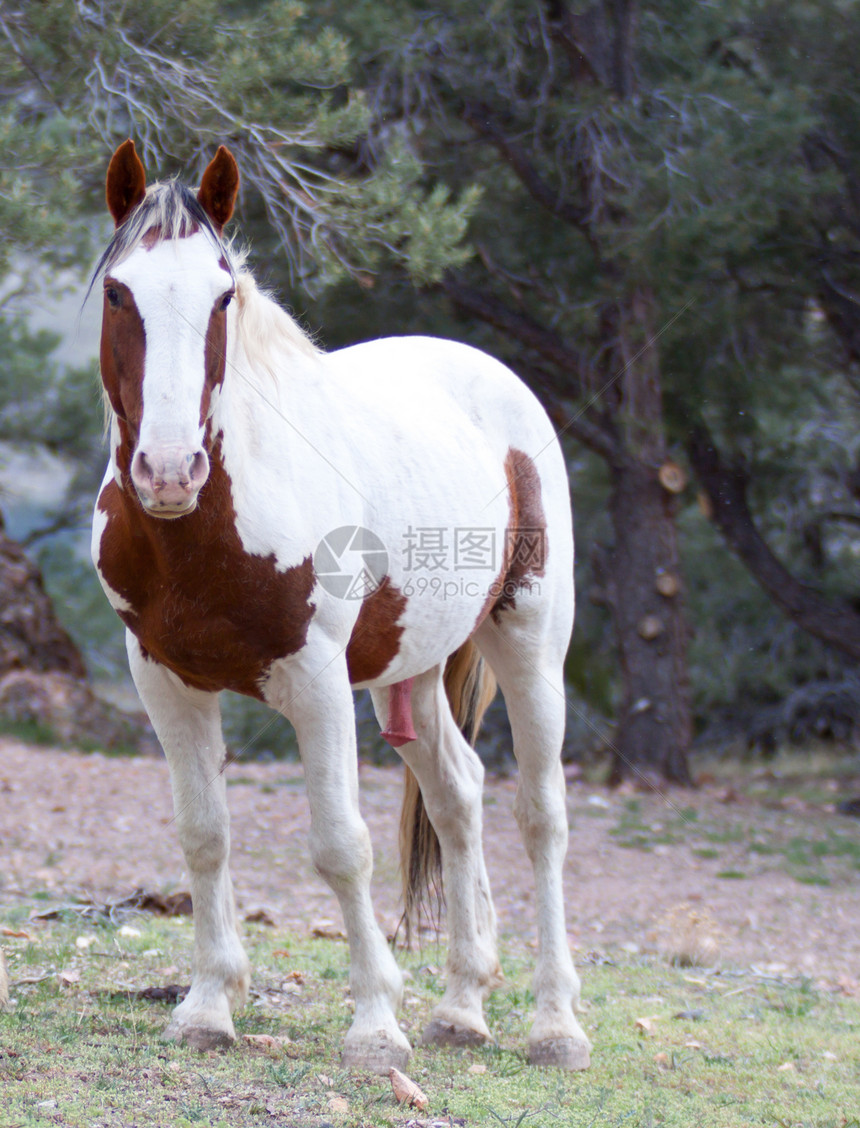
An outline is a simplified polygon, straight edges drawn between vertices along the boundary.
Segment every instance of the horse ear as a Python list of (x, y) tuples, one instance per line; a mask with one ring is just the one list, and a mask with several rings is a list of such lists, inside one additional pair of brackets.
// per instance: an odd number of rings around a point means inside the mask
[(130, 213), (143, 199), (146, 187), (146, 177), (144, 168), (136, 152), (133, 140), (129, 139), (117, 148), (109, 164), (106, 183), (106, 194), (107, 206), (115, 221), (117, 227), (124, 222)]
[(229, 150), (223, 145), (218, 148), (216, 154), (205, 170), (198, 193), (198, 200), (212, 221), (219, 234), (232, 216), (239, 185), (239, 171), (235, 159)]

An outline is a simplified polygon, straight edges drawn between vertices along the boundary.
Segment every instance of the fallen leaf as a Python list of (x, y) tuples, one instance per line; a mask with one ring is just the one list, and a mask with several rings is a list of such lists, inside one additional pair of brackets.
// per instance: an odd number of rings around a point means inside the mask
[(275, 922), (270, 913), (263, 907), (258, 907), (245, 914), (244, 921), (251, 923), (259, 923), (269, 927), (275, 927)]
[(123, 925), (118, 931), (118, 935), (125, 938), (138, 938), (142, 935), (140, 931), (128, 925)]
[(840, 975), (837, 980), (837, 984), (841, 992), (845, 995), (850, 997), (857, 996), (860, 992), (860, 984), (858, 980), (848, 975)]
[(243, 1039), (247, 1044), (253, 1048), (268, 1051), (280, 1049), (287, 1045), (291, 1044), (291, 1039), (287, 1036), (274, 1036), (266, 1034), (244, 1034)]
[(284, 948), (278, 948), (273, 951), (273, 955), (276, 957), (285, 958), (289, 958), (290, 954), (288, 950)]
[(389, 1071), (389, 1076), (395, 1097), (400, 1104), (405, 1103), (422, 1111), (426, 1110), (430, 1101), (420, 1088), (407, 1076), (392, 1066)]
[(643, 1017), (635, 1020), (635, 1028), (639, 1030), (643, 1033), (649, 1036), (653, 1036), (656, 1032), (656, 1028), (654, 1024), (654, 1018)]
[(716, 799), (721, 803), (726, 804), (737, 803), (742, 801), (742, 797), (732, 786), (728, 786), (716, 795)]
[(120, 901), (109, 903), (104, 906), (102, 912), (111, 917), (118, 911), (132, 910), (150, 912), (157, 915), (174, 916), (191, 916), (193, 911), (191, 895), (186, 891), (179, 891), (169, 894), (157, 893), (138, 888), (134, 893)]
[(487, 1072), (487, 1068), (485, 1064), (481, 1063), (475, 1063), (470, 1065), (467, 1072), (474, 1074), (483, 1074)]
[(339, 1096), (334, 1096), (328, 1099), (328, 1109), (332, 1112), (344, 1114), (348, 1113), (350, 1109), (349, 1103), (346, 1098)]
[(299, 970), (293, 970), (286, 975), (286, 980), (294, 982), (298, 984), (305, 984), (305, 973)]
[(654, 1062), (662, 1069), (668, 1069), (670, 1066), (670, 1060), (669, 1055), (665, 1052), (659, 1052), (654, 1055)]
[(779, 806), (784, 809), (802, 812), (807, 812), (810, 808), (808, 803), (796, 796), (785, 796), (779, 802)]
[(788, 1061), (778, 1067), (777, 1072), (796, 1072), (796, 1067), (792, 1062)]
[(0, 931), (0, 935), (10, 938), (23, 939), (31, 940), (31, 936), (25, 931), (12, 929), (12, 928), (5, 927)]
[(57, 978), (61, 985), (66, 986), (74, 984), (79, 982), (81, 978), (81, 972), (77, 969), (65, 969), (58, 973)]
[(403, 1128), (466, 1128), (466, 1121), (462, 1118), (456, 1118), (448, 1115), (441, 1119), (410, 1119), (403, 1124)]
[(127, 989), (113, 991), (109, 990), (92, 992), (96, 996), (102, 995), (111, 999), (125, 999), (136, 1000), (140, 999), (175, 1004), (183, 1000), (190, 991), (190, 985), (169, 984), (165, 986), (153, 986), (141, 989)]
[(684, 1043), (684, 1047), (696, 1050), (703, 1048), (700, 1042), (691, 1039)]
[(97, 937), (94, 935), (83, 935), (76, 937), (75, 944), (77, 949), (85, 950), (91, 946), (92, 944), (97, 942)]
[(338, 940), (346, 940), (347, 938), (344, 932), (335, 925), (334, 922), (326, 920), (319, 920), (311, 927), (311, 935), (315, 938)]

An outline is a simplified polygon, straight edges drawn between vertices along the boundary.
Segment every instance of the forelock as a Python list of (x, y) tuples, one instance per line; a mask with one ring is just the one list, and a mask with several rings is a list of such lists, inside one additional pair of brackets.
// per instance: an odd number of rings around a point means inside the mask
[(220, 237), (203, 207), (189, 188), (175, 179), (153, 183), (147, 190), (143, 200), (117, 229), (94, 269), (87, 292), (88, 296), (98, 278), (128, 257), (143, 241), (150, 232), (157, 232), (158, 240), (163, 241), (186, 238), (198, 231), (205, 231), (222, 254), (235, 278), (236, 268), (230, 250)]

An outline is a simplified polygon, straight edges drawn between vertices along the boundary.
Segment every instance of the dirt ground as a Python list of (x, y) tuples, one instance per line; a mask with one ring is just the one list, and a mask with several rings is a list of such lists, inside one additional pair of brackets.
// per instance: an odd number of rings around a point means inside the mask
[[(661, 950), (671, 955), (693, 945), (703, 951), (704, 962), (804, 976), (854, 994), (860, 963), (860, 821), (836, 814), (833, 803), (786, 796), (767, 782), (739, 789), (714, 782), (695, 791), (636, 796), (613, 793), (573, 778), (568, 789), (571, 830), (565, 877), (568, 931), (578, 959)], [(33, 747), (4, 737), (0, 741), (0, 910), (44, 892), (57, 899), (117, 900), (138, 888), (165, 893), (188, 888), (175, 828), (166, 765), (155, 758), (120, 759)], [(307, 844), (309, 816), (300, 766), (278, 763), (232, 765), (228, 774), (232, 827), (232, 874), (242, 917), (262, 909), (279, 928), (305, 931), (323, 919), (339, 926), (337, 902), (310, 866)], [(532, 875), (512, 815), (516, 779), (489, 777), (485, 792), (485, 849), (502, 935), (533, 938), (535, 917)], [(398, 918), (397, 827), (402, 778), (398, 769), (361, 766), (361, 803), (375, 846), (374, 899), (382, 927), (392, 930)], [(824, 843), (806, 859), (803, 844)]]

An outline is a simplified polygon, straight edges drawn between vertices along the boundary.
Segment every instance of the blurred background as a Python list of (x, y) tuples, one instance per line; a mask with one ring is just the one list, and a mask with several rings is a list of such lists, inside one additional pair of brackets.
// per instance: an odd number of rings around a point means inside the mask
[[(221, 142), (237, 156), (243, 178), (235, 228), (256, 273), (327, 349), (387, 334), (429, 333), (471, 342), (508, 362), (538, 394), (559, 431), (568, 462), (576, 525), (578, 619), (567, 667), (570, 721), (565, 756), (614, 780), (690, 782), (696, 754), (769, 757), (792, 742), (803, 749), (825, 742), (853, 756), (860, 722), (860, 430), (860, 76), (856, 64), (860, 9), (852, 0), (663, 2), (543, 0), (441, 0), (430, 7), (404, 0), (181, 2), (116, 5), (94, 0), (2, 1), (0, 21), (0, 728), (25, 737), (119, 750), (150, 745), (127, 678), (122, 628), (102, 595), (89, 560), (89, 515), (106, 460), (97, 365), (100, 301), (83, 301), (94, 263), (110, 232), (102, 195), (106, 165), (115, 146), (132, 136), (151, 179), (178, 174), (193, 184)], [(290, 726), (252, 702), (231, 698), (223, 703), (229, 746), (244, 757), (294, 754)], [(509, 755), (503, 706), (497, 701), (479, 748), (488, 763), (503, 767)], [(364, 699), (358, 711), (364, 755), (387, 755)]]

